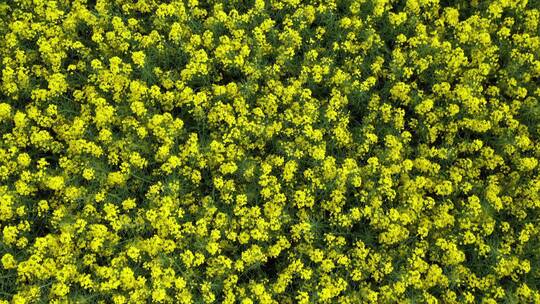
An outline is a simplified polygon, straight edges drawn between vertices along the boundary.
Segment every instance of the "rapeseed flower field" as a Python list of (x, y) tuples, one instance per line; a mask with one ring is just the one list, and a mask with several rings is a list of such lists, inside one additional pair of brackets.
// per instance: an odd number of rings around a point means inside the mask
[(540, 303), (540, 0), (9, 0), (0, 2), (0, 303), (239, 303), (244, 304), (339, 303)]

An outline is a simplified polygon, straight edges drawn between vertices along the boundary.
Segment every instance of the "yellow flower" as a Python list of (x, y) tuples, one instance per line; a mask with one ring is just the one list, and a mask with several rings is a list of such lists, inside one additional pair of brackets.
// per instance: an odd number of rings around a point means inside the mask
[(153, 301), (159, 303), (163, 302), (166, 298), (166, 293), (165, 289), (161, 288), (159, 288), (152, 291), (152, 297)]
[(64, 186), (64, 178), (61, 176), (53, 176), (55, 177), (50, 177), (46, 182), (46, 184), (50, 189), (55, 190), (59, 190), (63, 188)]
[(145, 115), (147, 111), (143, 102), (139, 101), (134, 101), (136, 102), (132, 102), (130, 107), (131, 109), (136, 115), (141, 117)]
[(83, 171), (82, 176), (87, 180), (92, 180), (94, 177), (94, 170), (91, 168), (85, 168)]
[(58, 95), (67, 91), (68, 86), (65, 75), (59, 73), (55, 73), (49, 78), (48, 83), (49, 81), (48, 87), (52, 95)]
[(6, 120), (10, 118), (11, 114), (11, 105), (6, 103), (0, 103), (0, 121)]
[(113, 185), (123, 185), (125, 181), (125, 179), (124, 175), (120, 172), (110, 172), (107, 177), (107, 180), (108, 184)]
[(135, 51), (137, 52), (133, 52), (131, 57), (133, 61), (137, 66), (141, 67), (145, 65), (145, 61), (146, 57), (145, 53), (142, 51)]
[(531, 157), (525, 157), (527, 158), (522, 158), (519, 166), (522, 171), (531, 171), (537, 167), (538, 163), (538, 162), (537, 158)]
[(30, 156), (26, 153), (20, 153), (17, 158), (17, 162), (23, 167), (27, 167), (30, 165), (31, 161), (31, 160)]
[(4, 268), (5, 269), (13, 269), (17, 267), (17, 263), (13, 256), (11, 254), (7, 253), (3, 255), (1, 261)]

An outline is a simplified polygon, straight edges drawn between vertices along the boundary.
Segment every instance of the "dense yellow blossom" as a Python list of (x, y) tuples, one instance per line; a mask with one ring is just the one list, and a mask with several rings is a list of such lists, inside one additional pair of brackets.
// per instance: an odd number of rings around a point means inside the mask
[(292, 0), (216, 1), (190, 0), (96, 0), (13, 0), (0, 5), (0, 303), (400, 303), (540, 303), (540, 1), (522, 0), (339, 0), (317, 1)]

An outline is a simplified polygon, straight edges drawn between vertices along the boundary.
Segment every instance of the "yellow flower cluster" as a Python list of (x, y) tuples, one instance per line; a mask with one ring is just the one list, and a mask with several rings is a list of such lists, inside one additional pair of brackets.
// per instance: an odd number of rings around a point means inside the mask
[(0, 2), (0, 303), (263, 303), (540, 303), (540, 2), (536, 0), (337, 0), (315, 1), (290, 0), (218, 1), (188, 0), (15, 0)]

